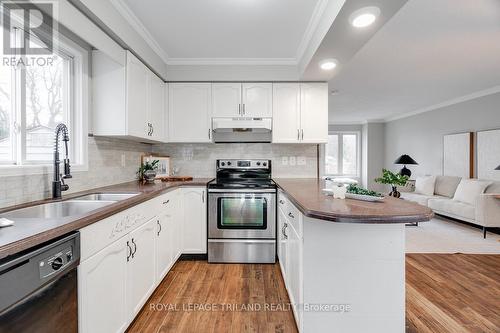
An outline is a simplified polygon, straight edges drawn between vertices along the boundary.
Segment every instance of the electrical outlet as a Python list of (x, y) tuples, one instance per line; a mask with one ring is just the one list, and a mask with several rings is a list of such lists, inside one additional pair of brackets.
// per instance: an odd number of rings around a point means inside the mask
[(296, 157), (294, 156), (290, 156), (289, 158), (289, 162), (290, 166), (295, 166), (296, 164)]
[(121, 157), (121, 165), (122, 167), (126, 167), (126, 158), (125, 154), (122, 154)]
[(282, 158), (281, 164), (285, 166), (288, 165), (288, 157), (284, 156)]
[(297, 159), (297, 165), (302, 166), (306, 165), (306, 157), (304, 156), (298, 156)]

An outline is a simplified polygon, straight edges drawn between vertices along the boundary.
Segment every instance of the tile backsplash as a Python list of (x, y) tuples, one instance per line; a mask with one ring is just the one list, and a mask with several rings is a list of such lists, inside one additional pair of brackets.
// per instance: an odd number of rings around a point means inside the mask
[[(140, 156), (152, 152), (170, 156), (172, 167), (178, 169), (178, 175), (183, 175), (197, 177), (215, 177), (215, 160), (227, 158), (259, 158), (272, 160), (272, 172), (274, 177), (317, 177), (317, 145), (289, 144), (270, 144), (262, 143), (246, 144), (171, 144), (151, 145), (116, 139), (97, 137), (88, 137), (88, 167), (87, 171), (72, 172), (73, 178), (66, 181), (70, 187), (69, 191), (63, 194), (131, 181), (136, 177), (135, 173), (140, 162)], [(0, 208), (37, 200), (45, 199), (51, 197), (52, 166), (48, 166), (46, 174), (38, 174), (18, 176), (0, 176)]]
[[(88, 137), (88, 171), (72, 172), (73, 178), (66, 181), (70, 188), (69, 192), (64, 192), (63, 194), (74, 192), (131, 181), (135, 179), (135, 174), (140, 162), (140, 156), (151, 152), (152, 146), (148, 144), (137, 143), (129, 141), (97, 137)], [(18, 176), (4, 176), (0, 175), (0, 208), (22, 203), (32, 201), (48, 198), (51, 196), (52, 166), (49, 166), (46, 174), (38, 174)], [(124, 166), (122, 166), (122, 158), (124, 162)]]
[[(229, 159), (233, 158), (238, 159), (257, 159), (259, 158), (272, 160), (272, 171), (273, 177), (309, 178), (317, 176), (317, 145), (311, 144), (280, 144), (258, 143), (243, 143), (239, 144), (165, 144), (153, 146), (153, 152), (171, 157), (171, 164), (173, 169), (178, 168), (178, 175), (200, 177), (214, 177), (215, 173), (215, 161), (218, 159)], [(283, 163), (283, 157), (286, 161), (286, 164)]]

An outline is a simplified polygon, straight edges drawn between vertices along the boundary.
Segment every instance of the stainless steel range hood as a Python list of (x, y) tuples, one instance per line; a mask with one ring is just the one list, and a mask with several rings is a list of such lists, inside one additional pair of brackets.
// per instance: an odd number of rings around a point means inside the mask
[(212, 118), (212, 125), (214, 142), (219, 143), (231, 143), (254, 142), (266, 142), (270, 143), (272, 139), (272, 118)]

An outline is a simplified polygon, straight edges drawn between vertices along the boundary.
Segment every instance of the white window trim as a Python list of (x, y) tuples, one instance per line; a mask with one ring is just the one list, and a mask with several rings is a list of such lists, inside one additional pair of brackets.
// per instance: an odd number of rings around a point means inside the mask
[[(73, 103), (70, 117), (71, 124), (69, 130), (72, 132), (71, 137), (73, 146), (79, 149), (73, 149), (73, 156), (70, 156), (71, 162), (71, 172), (77, 172), (88, 171), (88, 124), (90, 100), (90, 76), (89, 56), (90, 52), (65, 36), (55, 31), (58, 39), (56, 43), (58, 49), (71, 55), (73, 59), (73, 74), (76, 79), (72, 80), (74, 84), (72, 91), (73, 97), (72, 99)], [(23, 176), (39, 174), (49, 174), (53, 172), (53, 161), (39, 164), (30, 164), (16, 165), (4, 164), (0, 165), (0, 176)], [(81, 124), (79, 127), (73, 124)]]
[[(361, 142), (362, 140), (360, 131), (329, 131), (328, 135), (346, 135), (352, 134), (356, 135), (357, 139), (357, 175), (341, 174), (326, 174), (325, 171), (326, 144), (320, 145), (319, 157), (320, 163), (319, 162), (320, 170), (320, 178), (331, 177), (346, 177), (353, 178), (357, 180), (361, 180), (361, 165), (362, 147)], [(339, 168), (341, 168), (342, 160), (342, 150), (341, 139), (339, 142)]]

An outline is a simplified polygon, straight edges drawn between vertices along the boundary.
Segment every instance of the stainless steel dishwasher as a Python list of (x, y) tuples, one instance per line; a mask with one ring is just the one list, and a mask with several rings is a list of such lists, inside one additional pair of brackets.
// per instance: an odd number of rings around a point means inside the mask
[(77, 269), (80, 258), (80, 234), (76, 232), (11, 257), (7, 257), (0, 262), (0, 332), (65, 332), (78, 332)]

